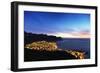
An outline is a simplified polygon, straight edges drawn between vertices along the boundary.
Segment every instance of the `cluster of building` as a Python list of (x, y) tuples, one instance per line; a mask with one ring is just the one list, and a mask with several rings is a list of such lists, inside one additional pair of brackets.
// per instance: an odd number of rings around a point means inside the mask
[(66, 50), (67, 53), (69, 53), (79, 59), (84, 59), (85, 57), (85, 52), (82, 52), (70, 50)]
[(39, 51), (44, 50), (49, 51), (53, 51), (57, 50), (57, 44), (55, 42), (51, 42), (41, 41), (36, 41), (38, 42), (34, 42), (30, 44), (28, 44), (24, 47), (26, 48), (36, 50), (41, 50)]

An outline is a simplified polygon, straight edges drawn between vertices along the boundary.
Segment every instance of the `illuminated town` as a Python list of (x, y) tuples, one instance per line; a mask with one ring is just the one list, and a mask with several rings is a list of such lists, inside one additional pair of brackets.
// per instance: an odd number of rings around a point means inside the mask
[(84, 59), (85, 57), (85, 52), (76, 51), (72, 50), (65, 50), (58, 48), (56, 43), (55, 42), (51, 42), (41, 41), (36, 41), (38, 42), (33, 42), (29, 44), (26, 44), (25, 48), (33, 50), (44, 51), (65, 51), (65, 52), (70, 54), (74, 56), (75, 58), (80, 59)]

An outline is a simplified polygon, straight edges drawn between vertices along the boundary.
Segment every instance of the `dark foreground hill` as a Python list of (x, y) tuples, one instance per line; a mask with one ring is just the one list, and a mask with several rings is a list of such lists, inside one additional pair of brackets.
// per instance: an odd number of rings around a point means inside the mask
[(42, 51), (34, 50), (33, 50), (25, 48), (24, 51), (24, 61), (27, 61), (25, 62), (30, 61), (38, 61), (51, 60), (61, 60), (68, 59), (66, 60), (71, 59), (69, 60), (73, 59), (76, 59), (75, 56), (74, 56), (70, 54), (65, 51), (58, 51), (60, 50), (54, 51), (48, 51), (40, 50)]

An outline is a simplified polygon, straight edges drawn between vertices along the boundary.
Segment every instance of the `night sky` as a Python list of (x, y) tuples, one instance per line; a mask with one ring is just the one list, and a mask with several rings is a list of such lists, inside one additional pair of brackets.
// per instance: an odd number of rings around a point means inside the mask
[(44, 34), (53, 35), (66, 38), (90, 38), (90, 14), (84, 14), (80, 13), (82, 14), (76, 13), (60, 13), (56, 12), (58, 13), (54, 12), (36, 12), (28, 11), (24, 11), (24, 31), (38, 34)]

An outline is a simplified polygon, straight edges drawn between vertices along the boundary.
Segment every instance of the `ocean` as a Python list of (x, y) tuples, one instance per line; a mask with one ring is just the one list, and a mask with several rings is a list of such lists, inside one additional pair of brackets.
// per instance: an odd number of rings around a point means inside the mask
[(89, 58), (90, 58), (90, 39), (86, 38), (87, 39), (83, 38), (85, 39), (81, 38), (64, 38), (63, 40), (59, 41), (57, 41), (57, 44), (58, 48), (65, 50), (75, 50), (84, 51), (85, 53), (86, 59)]

